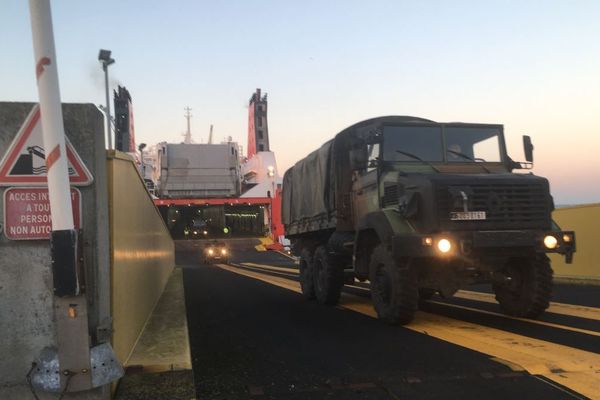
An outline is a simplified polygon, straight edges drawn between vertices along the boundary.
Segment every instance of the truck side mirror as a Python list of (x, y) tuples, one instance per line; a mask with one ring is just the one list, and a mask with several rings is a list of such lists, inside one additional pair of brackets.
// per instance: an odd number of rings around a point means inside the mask
[(351, 170), (362, 170), (367, 168), (368, 156), (366, 148), (364, 146), (360, 146), (350, 150), (350, 158), (349, 162)]
[(531, 136), (525, 135), (523, 137), (523, 142), (525, 158), (527, 162), (533, 162), (533, 153), (534, 147), (531, 140)]

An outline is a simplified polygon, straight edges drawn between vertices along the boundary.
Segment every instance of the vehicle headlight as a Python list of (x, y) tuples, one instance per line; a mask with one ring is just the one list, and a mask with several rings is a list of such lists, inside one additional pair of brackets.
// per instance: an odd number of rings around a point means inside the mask
[(221, 252), (222, 255), (226, 255), (227, 254), (227, 250), (226, 249), (222, 249)]
[(451, 242), (447, 239), (446, 240), (445, 238), (438, 241), (437, 246), (440, 252), (444, 253), (448, 253), (451, 250), (452, 246)]
[(554, 236), (550, 235), (546, 235), (543, 241), (545, 246), (549, 249), (554, 249), (557, 247), (558, 243), (558, 241)]
[(208, 232), (205, 230), (203, 232), (204, 235), (207, 235)]
[(209, 255), (213, 255), (214, 254), (214, 250), (212, 249), (208, 249), (208, 253)]

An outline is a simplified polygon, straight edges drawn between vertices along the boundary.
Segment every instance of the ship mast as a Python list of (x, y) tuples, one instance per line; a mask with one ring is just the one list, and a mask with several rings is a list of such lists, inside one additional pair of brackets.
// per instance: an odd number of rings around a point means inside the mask
[(184, 143), (187, 144), (191, 144), (192, 142), (191, 134), (190, 121), (192, 116), (191, 111), (192, 110), (189, 106), (184, 108), (186, 112), (185, 117), (187, 121), (187, 130), (185, 134), (184, 135)]

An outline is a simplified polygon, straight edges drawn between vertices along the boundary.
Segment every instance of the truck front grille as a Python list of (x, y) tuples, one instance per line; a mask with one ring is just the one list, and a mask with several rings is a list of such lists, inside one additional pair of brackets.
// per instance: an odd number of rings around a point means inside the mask
[(391, 206), (398, 205), (399, 201), (398, 194), (398, 184), (384, 184), (384, 195), (382, 201), (382, 206), (387, 207)]
[[(515, 183), (507, 184), (486, 184), (450, 185), (437, 188), (438, 212), (441, 230), (474, 229), (550, 229), (551, 213), (551, 206), (548, 188), (544, 183), (535, 183), (519, 184)], [(467, 205), (468, 211), (486, 211), (486, 220), (455, 221), (450, 219), (451, 212), (458, 211), (464, 211), (464, 204), (451, 194), (462, 191), (466, 192), (468, 197)]]

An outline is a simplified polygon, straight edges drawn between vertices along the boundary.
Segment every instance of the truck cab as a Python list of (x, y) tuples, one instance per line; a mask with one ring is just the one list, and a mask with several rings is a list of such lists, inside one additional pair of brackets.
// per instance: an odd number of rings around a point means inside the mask
[[(513, 173), (514, 169), (529, 169), (532, 163), (517, 163), (507, 155), (502, 125), (454, 123), (433, 123), (429, 121), (384, 123), (370, 131), (365, 140), (359, 141), (358, 154), (353, 161), (352, 206), (357, 233), (355, 273), (360, 280), (371, 280), (372, 295), (379, 315), (392, 322), (407, 320), (419, 299), (431, 297), (435, 293), (448, 297), (462, 287), (476, 283), (491, 283), (502, 308), (508, 314), (521, 317), (536, 317), (548, 307), (552, 289), (552, 271), (546, 253), (557, 252), (565, 255), (569, 263), (575, 248), (574, 232), (562, 232), (550, 218), (554, 207), (547, 179), (528, 173)], [(404, 314), (394, 302), (390, 281), (411, 281), (402, 298), (411, 297)], [(531, 154), (530, 140), (525, 138), (526, 152)]]

